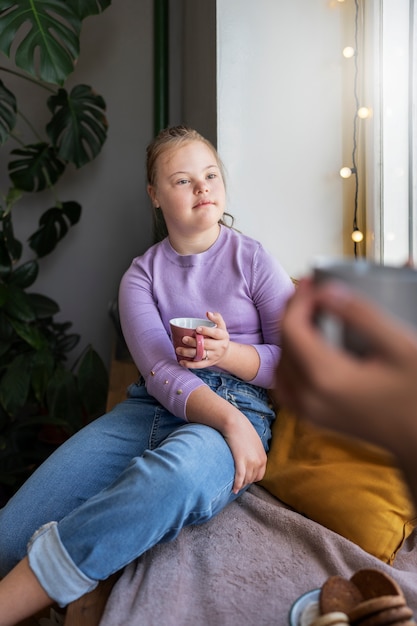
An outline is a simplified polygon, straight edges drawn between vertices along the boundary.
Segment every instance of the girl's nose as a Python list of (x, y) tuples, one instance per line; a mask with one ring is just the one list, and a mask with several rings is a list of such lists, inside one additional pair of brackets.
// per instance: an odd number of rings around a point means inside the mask
[(208, 187), (206, 181), (204, 180), (200, 181), (198, 181), (195, 186), (195, 192), (196, 194), (203, 193), (207, 191), (208, 191)]

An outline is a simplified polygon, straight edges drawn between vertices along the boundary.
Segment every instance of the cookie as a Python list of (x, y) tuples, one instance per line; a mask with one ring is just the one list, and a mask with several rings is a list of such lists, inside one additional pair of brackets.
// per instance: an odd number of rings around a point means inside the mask
[(319, 599), (320, 610), (322, 614), (337, 612), (347, 613), (351, 610), (365, 598), (355, 584), (350, 581), (339, 576), (332, 576), (324, 583), (321, 589)]
[(408, 620), (413, 617), (413, 611), (409, 607), (404, 605), (405, 606), (384, 610), (360, 621), (361, 626), (388, 626), (401, 623)]
[(381, 570), (371, 568), (359, 570), (351, 577), (350, 581), (358, 588), (362, 595), (364, 600), (386, 595), (403, 595), (402, 591), (398, 584), (387, 574)]
[(348, 616), (351, 622), (354, 623), (372, 615), (388, 609), (404, 606), (406, 602), (403, 595), (384, 595), (361, 602), (348, 612)]
[(344, 613), (339, 611), (334, 611), (326, 614), (321, 615), (312, 622), (309, 626), (345, 626), (349, 624), (348, 616)]

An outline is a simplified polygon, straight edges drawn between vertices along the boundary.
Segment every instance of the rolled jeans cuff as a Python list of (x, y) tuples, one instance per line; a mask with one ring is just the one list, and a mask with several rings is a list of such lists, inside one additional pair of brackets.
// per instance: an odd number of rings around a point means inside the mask
[(30, 540), (28, 546), (28, 556), (30, 568), (49, 597), (57, 603), (60, 607), (64, 607), (74, 600), (91, 591), (98, 585), (98, 581), (92, 580), (79, 570), (67, 552), (60, 539), (56, 522), (49, 522), (36, 531)]

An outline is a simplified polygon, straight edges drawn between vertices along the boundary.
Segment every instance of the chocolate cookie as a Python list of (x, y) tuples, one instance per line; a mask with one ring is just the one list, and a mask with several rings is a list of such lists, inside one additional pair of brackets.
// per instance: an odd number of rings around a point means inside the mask
[(319, 602), (320, 610), (322, 614), (337, 612), (348, 613), (358, 604), (365, 599), (356, 585), (350, 581), (340, 576), (332, 576), (324, 583), (320, 591)]
[(371, 569), (363, 569), (359, 570), (351, 577), (350, 581), (358, 588), (362, 595), (364, 600), (386, 595), (403, 595), (400, 587), (390, 576), (381, 570), (369, 568)]

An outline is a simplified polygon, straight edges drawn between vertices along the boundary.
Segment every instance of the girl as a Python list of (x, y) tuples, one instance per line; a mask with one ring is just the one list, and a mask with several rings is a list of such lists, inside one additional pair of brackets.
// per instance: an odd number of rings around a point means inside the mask
[[(0, 513), (0, 575), (8, 574), (0, 583), (0, 626), (12, 625), (55, 601), (62, 607), (89, 591), (157, 543), (174, 539), (184, 526), (207, 521), (264, 474), (270, 429), (274, 414), (269, 405), (267, 391), (274, 384), (274, 375), (280, 356), (280, 320), (285, 302), (294, 290), (291, 279), (258, 242), (224, 225), (226, 198), (222, 165), (213, 146), (194, 130), (181, 126), (163, 130), (147, 149), (148, 192), (154, 207), (161, 210), (169, 235), (133, 261), (121, 282), (119, 297), (120, 316), (125, 339), (142, 378), (128, 389), (128, 399), (72, 437), (38, 469)], [(180, 360), (196, 354), (194, 338), (185, 338), (176, 355), (169, 334), (169, 319), (182, 316), (206, 317), (217, 326), (198, 329), (204, 336), (204, 361)]]

